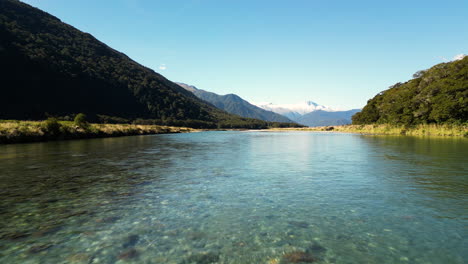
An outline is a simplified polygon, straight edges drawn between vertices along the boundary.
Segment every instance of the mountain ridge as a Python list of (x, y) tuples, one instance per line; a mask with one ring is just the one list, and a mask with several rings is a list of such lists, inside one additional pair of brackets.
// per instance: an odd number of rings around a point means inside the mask
[(266, 121), (277, 122), (293, 122), (293, 121), (284, 116), (278, 114), (271, 111), (268, 111), (258, 107), (241, 98), (241, 97), (235, 94), (218, 95), (218, 94), (201, 89), (199, 89), (194, 86), (179, 82), (175, 82), (179, 85), (188, 91), (192, 92), (196, 96), (201, 99), (210, 103), (219, 108), (228, 112), (229, 113), (239, 115), (243, 117), (254, 118)]
[(306, 125), (310, 127), (323, 126), (333, 126), (346, 125), (351, 124), (351, 117), (362, 109), (352, 109), (345, 111), (331, 111), (317, 110), (306, 114), (297, 119), (298, 123)]
[(338, 110), (318, 104), (312, 101), (306, 101), (298, 104), (283, 104), (261, 103), (253, 103), (263, 109), (267, 109), (283, 115), (300, 124), (312, 127), (317, 126), (326, 126), (341, 125), (352, 124), (351, 116), (360, 111), (360, 109), (343, 110)]
[(261, 102), (259, 103), (252, 103), (255, 105), (263, 109), (277, 113), (285, 116), (292, 120), (295, 120), (299, 118), (303, 115), (317, 110), (327, 110), (332, 111), (332, 109), (322, 105), (320, 105), (312, 101), (307, 101), (296, 104), (277, 104)]

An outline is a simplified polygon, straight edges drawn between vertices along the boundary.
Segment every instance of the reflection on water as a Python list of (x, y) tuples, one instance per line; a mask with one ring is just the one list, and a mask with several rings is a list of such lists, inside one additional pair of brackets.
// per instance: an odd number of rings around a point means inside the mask
[(388, 137), (378, 136), (374, 137), (364, 137), (375, 148), (386, 149), (386, 152), (377, 157), (395, 161), (401, 167), (395, 171), (396, 177), (392, 180), (403, 180), (403, 178), (398, 176), (404, 172), (407, 176), (413, 182), (428, 190), (433, 190), (433, 192), (426, 192), (426, 194), (439, 196), (440, 195), (455, 198), (459, 198), (468, 195), (468, 183), (467, 179), (468, 165), (468, 150), (467, 140), (463, 138), (448, 139), (444, 138), (404, 137)]
[(188, 134), (143, 136), (0, 146), (0, 263), (271, 263), (465, 263), (467, 259), (468, 185), (468, 139), (363, 136), (326, 133), (204, 132)]

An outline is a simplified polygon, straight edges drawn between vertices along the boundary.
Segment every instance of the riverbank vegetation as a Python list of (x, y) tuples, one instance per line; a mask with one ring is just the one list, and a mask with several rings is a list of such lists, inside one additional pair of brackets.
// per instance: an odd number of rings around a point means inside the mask
[[(181, 126), (157, 125), (158, 120), (146, 120), (138, 119), (130, 123), (92, 123), (88, 122), (85, 115), (81, 113), (75, 116), (74, 121), (66, 120), (62, 118), (49, 117), (47, 120), (41, 121), (1, 120), (0, 121), (0, 144), (36, 142), (58, 140), (111, 137), (139, 135), (174, 133), (180, 133), (202, 131), (199, 129)], [(244, 118), (244, 123), (238, 123), (234, 124), (230, 122), (224, 123), (220, 123), (209, 128), (213, 130), (224, 129), (260, 129), (273, 128), (290, 127), (291, 123), (284, 123), (260, 121), (260, 126), (257, 119)], [(186, 124), (184, 121), (179, 124)], [(298, 128), (302, 126), (296, 124)], [(200, 126), (206, 129), (204, 126)]]
[(468, 124), (422, 124), (410, 126), (400, 125), (378, 124), (372, 124), (370, 125), (355, 125), (333, 126), (316, 127), (296, 128), (273, 128), (272, 131), (326, 131), (335, 132), (354, 133), (367, 134), (390, 135), (399, 135), (422, 136), (445, 136), (468, 137)]
[(11, 143), (19, 143), (34, 142), (54, 140), (79, 139), (90, 138), (111, 137), (154, 134), (192, 132), (197, 130), (191, 128), (154, 125), (128, 124), (101, 124), (89, 123), (85, 121), (82, 116), (78, 116), (74, 121), (60, 121), (55, 118), (50, 118), (44, 121), (29, 121), (7, 120), (0, 120), (0, 144)]

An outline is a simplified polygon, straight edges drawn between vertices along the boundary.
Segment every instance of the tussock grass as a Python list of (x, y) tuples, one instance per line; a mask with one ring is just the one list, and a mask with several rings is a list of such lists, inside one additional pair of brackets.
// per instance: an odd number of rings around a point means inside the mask
[(190, 128), (152, 125), (115, 124), (90, 124), (85, 129), (77, 126), (72, 121), (57, 121), (57, 125), (58, 129), (51, 130), (47, 121), (29, 121), (7, 120), (0, 120), (0, 143), (15, 143), (32, 142), (54, 140), (89, 138), (126, 136), (133, 135), (162, 134), (163, 133), (177, 133), (192, 132), (196, 130)]
[(369, 134), (392, 135), (428, 136), (447, 136), (468, 137), (468, 125), (438, 124), (423, 124), (412, 126), (381, 124), (374, 124), (372, 125), (351, 125), (337, 126), (317, 127), (295, 128), (280, 128), (278, 129), (274, 128), (270, 130), (287, 131), (326, 131), (337, 132), (354, 133)]

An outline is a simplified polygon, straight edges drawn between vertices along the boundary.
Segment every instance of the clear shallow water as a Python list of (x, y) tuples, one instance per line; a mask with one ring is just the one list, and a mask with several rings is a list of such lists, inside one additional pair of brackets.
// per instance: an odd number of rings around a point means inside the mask
[[(445, 138), (382, 137), (324, 133), (222, 132), (199, 133), (147, 136), (0, 146), (0, 263), (270, 263), (294, 263), (298, 261), (320, 263), (467, 263), (468, 256), (468, 140)], [(292, 257), (296, 253), (303, 257)]]

